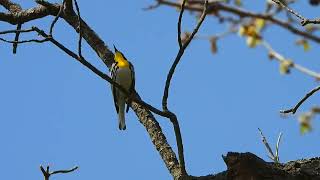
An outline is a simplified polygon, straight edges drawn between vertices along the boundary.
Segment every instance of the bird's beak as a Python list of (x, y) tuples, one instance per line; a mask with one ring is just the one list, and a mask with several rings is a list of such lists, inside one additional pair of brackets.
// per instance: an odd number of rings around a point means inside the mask
[(115, 46), (114, 44), (113, 46), (116, 53), (118, 51), (116, 47)]

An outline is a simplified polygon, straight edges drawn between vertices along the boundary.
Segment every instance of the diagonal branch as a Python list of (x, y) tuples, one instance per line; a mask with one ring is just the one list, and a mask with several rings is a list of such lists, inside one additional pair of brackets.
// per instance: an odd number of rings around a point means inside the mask
[(310, 97), (315, 93), (320, 90), (320, 86), (317, 86), (317, 87), (308, 92), (293, 108), (286, 110), (281, 110), (280, 113), (285, 113), (283, 114), (290, 113), (295, 114), (299, 107)]
[(301, 20), (300, 22), (302, 26), (304, 26), (308, 24), (320, 24), (320, 19), (310, 19), (306, 18), (294, 10), (288, 7), (286, 4), (282, 3), (282, 1), (278, 0), (272, 0), (273, 2), (277, 4), (283, 8), (285, 8), (288, 12), (292, 14)]
[[(281, 63), (288, 60), (284, 57), (284, 56), (280, 54), (273, 49), (270, 44), (265, 41), (262, 41), (262, 46), (263, 46), (268, 50), (269, 56), (273, 58)], [(320, 79), (320, 73), (316, 72), (305, 67), (299, 64), (292, 62), (291, 63), (292, 68), (294, 68), (299, 71), (318, 80)]]

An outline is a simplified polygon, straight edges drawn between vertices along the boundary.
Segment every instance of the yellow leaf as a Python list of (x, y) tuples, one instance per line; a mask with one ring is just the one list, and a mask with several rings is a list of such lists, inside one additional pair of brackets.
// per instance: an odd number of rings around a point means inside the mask
[(311, 47), (310, 46), (309, 42), (305, 39), (301, 39), (297, 41), (296, 40), (296, 44), (303, 47), (303, 48), (305, 52), (309, 51)]
[(313, 128), (309, 125), (311, 124), (300, 124), (300, 133), (303, 134), (310, 132), (312, 129)]
[(247, 27), (247, 30), (245, 34), (248, 36), (257, 37), (259, 36), (259, 34), (255, 26), (253, 25), (251, 25)]
[(240, 0), (235, 0), (235, 5), (240, 7), (241, 5), (242, 7), (242, 1)]
[(305, 43), (303, 43), (304, 52), (305, 51), (309, 51), (310, 50), (310, 46), (308, 42), (309, 41), (305, 41)]
[(245, 35), (246, 31), (246, 27), (244, 26), (240, 26), (239, 30), (238, 31), (238, 35), (243, 36)]
[(279, 66), (280, 70), (279, 68), (281, 74), (288, 74), (290, 73), (290, 69), (293, 65), (293, 62), (290, 60), (285, 60), (280, 62), (280, 68)]
[(308, 24), (304, 26), (307, 32), (314, 32), (316, 29), (317, 31), (317, 27), (312, 24)]
[(306, 113), (305, 113), (299, 116), (299, 119), (298, 119), (300, 123), (300, 133), (303, 134), (304, 134), (311, 131), (312, 129), (311, 125), (310, 123), (313, 115), (311, 114), (313, 113), (308, 112)]
[(261, 31), (261, 29), (263, 29), (265, 25), (266, 24), (264, 19), (257, 18), (257, 20), (256, 18), (254, 23), (257, 31)]
[(247, 38), (246, 42), (249, 47), (252, 48), (256, 47), (257, 45), (261, 43), (261, 39), (259, 38), (254, 37), (250, 36), (248, 37)]

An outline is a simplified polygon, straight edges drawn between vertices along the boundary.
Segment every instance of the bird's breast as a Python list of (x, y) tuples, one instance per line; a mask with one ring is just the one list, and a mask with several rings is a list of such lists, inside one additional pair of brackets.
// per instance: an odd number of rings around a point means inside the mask
[(117, 72), (117, 76), (116, 81), (118, 83), (128, 90), (130, 89), (132, 81), (131, 72), (130, 68), (124, 67), (126, 68), (119, 68)]

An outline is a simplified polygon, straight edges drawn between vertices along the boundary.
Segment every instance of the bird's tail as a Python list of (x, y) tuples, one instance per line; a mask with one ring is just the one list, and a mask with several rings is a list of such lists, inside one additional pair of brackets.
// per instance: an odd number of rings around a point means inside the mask
[(120, 130), (124, 130), (126, 129), (125, 118), (125, 100), (123, 99), (124, 100), (120, 100), (119, 105), (118, 119), (119, 121), (119, 128)]

